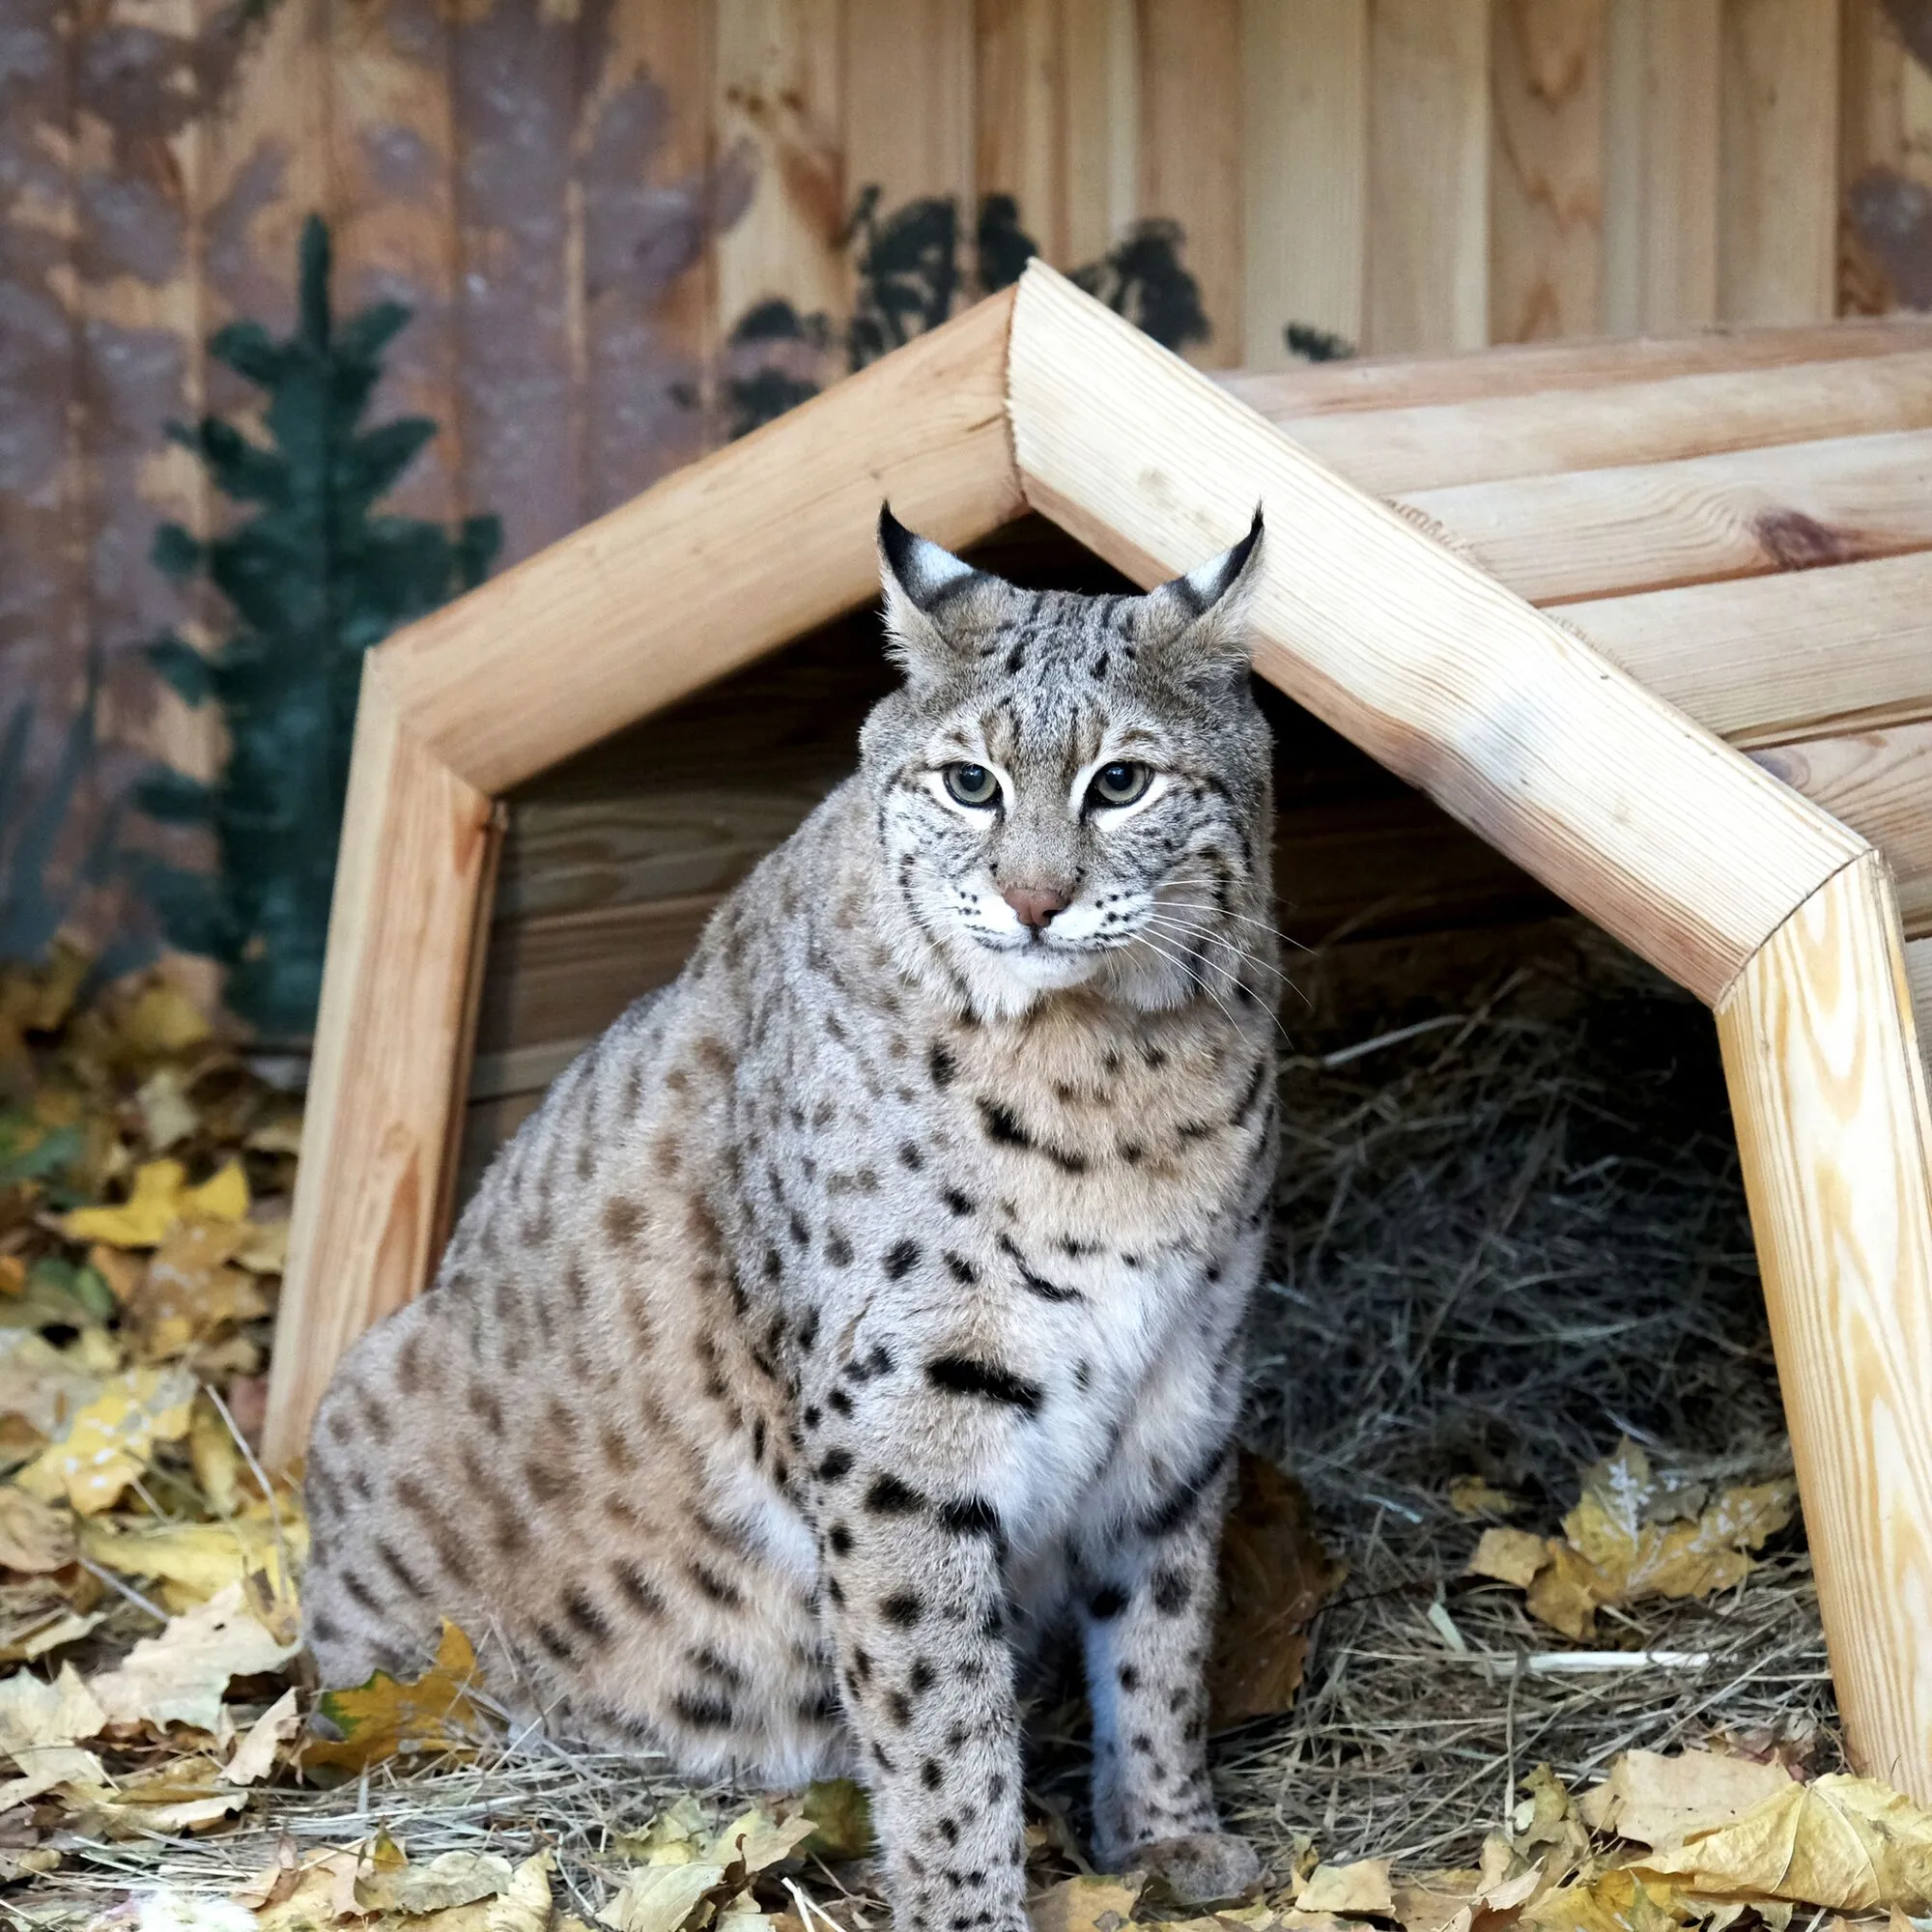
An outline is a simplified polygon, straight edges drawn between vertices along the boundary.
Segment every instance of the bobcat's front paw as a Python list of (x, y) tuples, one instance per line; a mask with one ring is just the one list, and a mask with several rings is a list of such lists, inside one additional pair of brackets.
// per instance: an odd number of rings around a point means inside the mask
[(1122, 1862), (1163, 1880), (1179, 1904), (1198, 1905), (1236, 1898), (1260, 1878), (1261, 1866), (1257, 1853), (1244, 1839), (1226, 1833), (1204, 1832), (1147, 1842), (1131, 1848)]

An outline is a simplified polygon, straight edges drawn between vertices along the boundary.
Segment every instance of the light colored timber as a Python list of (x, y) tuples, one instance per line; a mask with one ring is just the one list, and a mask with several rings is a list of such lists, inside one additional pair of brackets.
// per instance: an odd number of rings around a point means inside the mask
[(1748, 961), (1716, 1015), (1836, 1692), (1854, 1765), (1923, 1800), (1932, 1795), (1932, 1208), (1925, 1089), (1894, 906), (1882, 860), (1869, 854), (1830, 879)]
[[(1024, 506), (1011, 462), (1002, 380), (1011, 292), (994, 298), (753, 435), (697, 463), (381, 646), (385, 682), (423, 744), (484, 792), (501, 791), (868, 597), (877, 586), (871, 535), (882, 497), (920, 530), (957, 548), (1017, 515)], [(781, 529), (783, 543), (750, 542), (747, 531)]]
[(270, 1463), (285, 1467), (302, 1453), (311, 1413), (342, 1350), (371, 1323), (421, 1291), (440, 1234), (446, 1152), (457, 1122), (460, 1082), (467, 1078), (474, 938), (485, 918), (495, 817), (489, 798), (427, 751), (400, 716), (378, 652), (365, 668), (305, 1119), (303, 1157), (294, 1203), (289, 1260), (281, 1295), (263, 1450)]
[(1790, 366), (1769, 381), (1763, 371), (1734, 371), (1375, 412), (1272, 418), (1284, 431), (1365, 490), (1383, 495), (1584, 469), (1685, 459), (1748, 448), (1932, 427), (1932, 351)]
[(1215, 380), (1271, 422), (1343, 412), (1416, 407), (1737, 370), (1780, 368), (1794, 364), (1932, 350), (1932, 318), (1896, 316), (1818, 326), (1720, 328), (1680, 337), (1576, 343), (1530, 343), (1463, 354), (1374, 356), (1279, 371), (1225, 371)]
[(1803, 741), (1755, 753), (1755, 761), (1862, 836), (1878, 848), (1890, 869), (1904, 929), (1910, 937), (1932, 932), (1932, 721), (1923, 720), (1888, 728)]
[(1237, 536), (1261, 499), (1273, 534), (1256, 605), (1258, 669), (1679, 982), (1712, 1001), (1800, 900), (1862, 849), (1863, 844), (1596, 656), (1577, 637), (1331, 472), (1041, 264), (1022, 277), (1009, 360), (1015, 444), (1029, 501), (1139, 582), (1157, 582)]
[(1927, 1078), (1932, 1080), (1932, 1059), (1928, 1059), (1928, 1053), (1932, 1053), (1932, 937), (1909, 941), (1905, 948), (1906, 974), (1912, 1007), (1918, 1035), (1921, 1065), (1927, 1067)]
[(1653, 692), (1732, 743), (1748, 748), (1836, 730), (1868, 729), (1932, 715), (1932, 551), (1775, 576), (1740, 579), (1564, 605), (1561, 618)]
[(1487, 571), (1532, 603), (1551, 603), (1880, 556), (1932, 547), (1932, 431), (1920, 430), (1784, 445), (1652, 465), (1631, 466), (1403, 494), (1402, 502), (1455, 540)]

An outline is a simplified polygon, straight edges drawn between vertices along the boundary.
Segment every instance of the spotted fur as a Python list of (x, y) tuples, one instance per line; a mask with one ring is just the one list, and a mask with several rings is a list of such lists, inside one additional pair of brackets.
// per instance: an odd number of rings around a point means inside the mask
[[(1274, 1138), (1267, 735), (1249, 692), (1240, 613), (1259, 537), (1146, 598), (1019, 592), (901, 530), (881, 523), (889, 630), (907, 675), (864, 727), (862, 767), (723, 904), (675, 986), (638, 1005), (570, 1068), (492, 1167), (453, 1236), (432, 1293), (369, 1333), (346, 1357), (320, 1410), (307, 1467), (315, 1538), (306, 1632), (327, 1683), (419, 1665), (447, 1615), (473, 1634), (493, 1687), (562, 1735), (671, 1753), (688, 1773), (786, 1784), (850, 1768), (870, 1784), (899, 1928), (1024, 1927), (1017, 1673), (1045, 1633), (1071, 1624), (1084, 1645), (1094, 1718), (1096, 1858), (1154, 1864), (1197, 1897), (1235, 1894), (1255, 1875), (1251, 1851), (1218, 1832), (1207, 1776), (1203, 1680), (1245, 1303), (1259, 1265)], [(1110, 760), (1142, 762), (1154, 776), (1132, 806), (1096, 806), (1092, 774)], [(941, 775), (962, 763), (998, 776), (993, 809), (961, 806)], [(1065, 901), (1041, 929), (1024, 924), (1006, 893)]]

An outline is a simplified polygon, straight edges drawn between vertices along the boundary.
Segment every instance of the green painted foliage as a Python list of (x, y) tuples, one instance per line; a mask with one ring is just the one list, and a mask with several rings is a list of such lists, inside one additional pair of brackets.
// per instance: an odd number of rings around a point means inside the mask
[(176, 524), (157, 530), (153, 561), (175, 579), (206, 578), (225, 601), (234, 628), (209, 656), (167, 635), (147, 646), (151, 665), (189, 704), (218, 703), (228, 727), (231, 753), (213, 786), (156, 769), (137, 786), (138, 803), (153, 817), (173, 824), (209, 824), (216, 838), (220, 870), (211, 876), (148, 863), (140, 877), (172, 943), (224, 962), (228, 1006), (267, 1036), (304, 1035), (314, 1023), (363, 653), (392, 631), (482, 581), (501, 542), (496, 517), (468, 518), (453, 533), (430, 522), (375, 513), (375, 507), (437, 431), (433, 421), (415, 416), (362, 428), (386, 346), (411, 319), (399, 303), (379, 303), (338, 324), (330, 311), (328, 231), (312, 215), (301, 234), (298, 328), (282, 340), (252, 321), (229, 325), (210, 339), (210, 354), (266, 391), (263, 443), (213, 416), (169, 434), (197, 454), (218, 490), (254, 513), (206, 544)]

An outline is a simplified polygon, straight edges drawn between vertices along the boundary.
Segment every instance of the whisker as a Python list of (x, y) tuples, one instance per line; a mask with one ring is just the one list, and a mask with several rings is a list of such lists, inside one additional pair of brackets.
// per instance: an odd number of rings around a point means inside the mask
[[(1313, 1004), (1306, 992), (1292, 980), (1279, 962), (1260, 959), (1250, 952), (1233, 935), (1219, 934), (1214, 936), (1217, 942), (1229, 948), (1238, 958), (1251, 967), (1272, 973), (1282, 984), (1293, 990), (1313, 1012)], [(1208, 936), (1203, 928), (1189, 926), (1180, 922), (1163, 918), (1157, 912), (1146, 915), (1146, 924), (1158, 926), (1171, 937), (1178, 935), (1192, 938)], [(1277, 1014), (1270, 1006), (1269, 1014), (1285, 1044), (1293, 1051), (1294, 1043)]]
[(1320, 950), (1286, 933), (1282, 928), (1264, 920), (1208, 902), (1167, 900), (1155, 898), (1156, 905), (1176, 910), (1191, 910), (1213, 911), (1224, 917), (1257, 926), (1269, 933), (1284, 944), (1298, 951), (1312, 955)]

